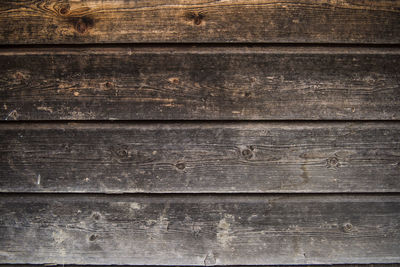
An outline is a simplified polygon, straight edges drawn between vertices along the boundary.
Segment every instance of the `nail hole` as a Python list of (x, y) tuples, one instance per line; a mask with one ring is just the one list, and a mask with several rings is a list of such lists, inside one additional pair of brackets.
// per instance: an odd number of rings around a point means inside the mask
[(91, 235), (89, 238), (90, 241), (95, 241), (97, 238), (97, 236), (95, 235)]

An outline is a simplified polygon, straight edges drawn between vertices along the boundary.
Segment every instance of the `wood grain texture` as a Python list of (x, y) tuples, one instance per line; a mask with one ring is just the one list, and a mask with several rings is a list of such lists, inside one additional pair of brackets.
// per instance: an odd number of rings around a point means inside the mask
[[(278, 267), (396, 267), (400, 266), (400, 264), (396, 263), (382, 263), (378, 264), (329, 264), (329, 266), (325, 264), (323, 265), (314, 265), (316, 264), (310, 265), (227, 265), (225, 266), (250, 267), (269, 267), (273, 266)], [(43, 265), (41, 264), (0, 264), (1, 267), (43, 267)], [(126, 267), (134, 266), (139, 267), (149, 267), (149, 265), (121, 265), (119, 266)], [(70, 267), (87, 267), (88, 265), (68, 265), (64, 264), (63, 266)], [(90, 265), (92, 267), (105, 267), (110, 265)], [(180, 267), (179, 265), (175, 265), (176, 267)], [(59, 266), (57, 265), (51, 265), (54, 266)]]
[[(305, 264), (297, 265), (225, 265), (228, 267), (228, 266), (245, 267), (273, 267), (271, 266), (278, 267), (396, 267), (400, 266), (400, 264), (396, 263), (381, 263), (379, 264), (344, 264), (314, 265), (316, 264), (308, 265), (303, 265)], [(43, 267), (43, 265), (41, 264), (0, 264), (0, 267)], [(125, 267), (135, 266), (138, 267), (149, 267), (152, 265), (120, 265), (118, 266)], [(62, 264), (63, 266), (68, 267), (88, 267), (88, 265), (72, 265)], [(108, 265), (90, 265), (90, 267), (106, 267), (110, 265)], [(60, 266), (56, 264), (52, 265), (46, 264), (46, 266)], [(182, 267), (184, 266), (174, 265), (177, 267)]]
[(159, 193), (194, 192), (350, 192), (400, 192), (400, 123), (232, 123), (168, 123), (164, 124), (144, 123), (140, 124), (126, 123), (42, 123), (2, 124), (0, 131), (0, 192), (87, 192), (110, 193), (137, 192)]
[(400, 119), (400, 74), (398, 70), (400, 63), (400, 50), (395, 48), (317, 47), (223, 47), (218, 46), (189, 48), (180, 46), (162, 47), (146, 47), (68, 48), (6, 49), (0, 50), (0, 119), (5, 120), (194, 120), (244, 119), (253, 120), (261, 119), (284, 120), (298, 119), (303, 120), (385, 120)]
[(292, 195), (266, 196), (198, 195), (156, 196), (123, 196), (45, 195), (35, 195), (30, 196), (0, 195), (0, 241), (1, 247), (0, 262), (16, 263), (99, 264), (219, 265), (232, 264), (320, 264), (343, 263), (385, 263), (400, 262), (400, 196), (362, 195), (349, 196), (337, 195), (312, 196)]
[(71, 43), (120, 43), (163, 42), (214, 42), (299, 43), (373, 43), (398, 44), (400, 40), (400, 0), (342, 0), (338, 1), (322, 0), (290, 0), (286, 1), (270, 0), (232, 0), (220, 1), (198, 0), (150, 0), (146, 1), (106, 0), (88, 0), (84, 1), (50, 0), (43, 1), (23, 0), (0, 1), (0, 44), (48, 44)]

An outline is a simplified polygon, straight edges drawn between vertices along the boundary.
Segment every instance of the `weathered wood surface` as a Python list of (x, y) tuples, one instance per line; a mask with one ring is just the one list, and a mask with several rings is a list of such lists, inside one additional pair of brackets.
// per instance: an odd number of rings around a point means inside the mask
[[(263, 265), (224, 265), (227, 267), (273, 267), (271, 266), (278, 267), (396, 267), (400, 266), (400, 264), (392, 263), (383, 263), (381, 264), (340, 264), (320, 265)], [(43, 264), (0, 264), (0, 267), (43, 267)], [(46, 264), (46, 266), (54, 266), (77, 267), (86, 267), (89, 265), (76, 265), (58, 264), (60, 265), (54, 264)], [(129, 267), (133, 266), (138, 267), (156, 267), (160, 265), (118, 265), (124, 267)], [(90, 267), (105, 267), (110, 265), (90, 265)], [(173, 265), (176, 267), (185, 267), (178, 265)]]
[(400, 192), (400, 123), (220, 123), (213, 123), (166, 123), (162, 124), (148, 123), (10, 123), (2, 124), (0, 130), (0, 192), (94, 192), (105, 193), (142, 192), (302, 192)]
[(150, 0), (146, 1), (106, 0), (69, 1), (57, 0), (38, 1), (28, 0), (9, 0), (0, 2), (0, 44), (63, 43), (116, 43), (149, 42), (259, 42), (275, 43), (279, 42), (290, 43), (400, 43), (400, 0), (344, 0), (340, 1), (320, 0), (290, 0), (286, 1), (270, 0), (232, 0), (220, 1), (198, 0)]
[(62, 119), (85, 120), (147, 120), (212, 119), (261, 119), (284, 120), (298, 119), (313, 120), (323, 119), (336, 120), (383, 120), (400, 119), (400, 50), (395, 48), (315, 47), (304, 48), (298, 47), (198, 47), (192, 48), (177, 46), (166, 47), (146, 47), (68, 48), (0, 49), (0, 119), (5, 120), (58, 120)]
[(400, 261), (400, 197), (391, 195), (288, 195), (266, 196), (248, 195), (242, 196), (222, 195), (131, 196), (79, 195), (0, 195), (0, 241), (1, 247), (0, 262), (15, 263), (101, 264), (217, 265), (232, 264), (280, 264), (389, 263)]
[[(316, 264), (308, 265), (303, 264), (299, 265), (224, 265), (227, 267), (273, 267), (271, 266), (278, 267), (399, 267), (400, 264), (394, 263), (383, 263), (379, 264), (333, 264), (325, 265), (327, 264), (314, 265)], [(43, 264), (0, 264), (0, 267), (43, 267)], [(45, 266), (50, 266), (81, 267), (86, 267), (89, 265), (83, 265), (53, 264), (46, 264)], [(129, 264), (131, 265), (118, 265), (124, 267), (129, 267), (133, 266), (138, 267), (156, 267), (160, 265), (135, 265)], [(90, 267), (105, 267), (110, 265), (90, 265)], [(178, 265), (173, 265), (176, 267), (185, 267)]]

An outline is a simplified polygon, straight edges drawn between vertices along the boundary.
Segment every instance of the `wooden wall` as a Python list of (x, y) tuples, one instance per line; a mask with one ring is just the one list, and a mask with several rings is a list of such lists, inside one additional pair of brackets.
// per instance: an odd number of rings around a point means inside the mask
[(73, 265), (264, 265), (371, 264), (375, 266), (400, 266), (400, 0), (119, 0), (2, 0), (0, 4), (0, 175), (0, 264)]

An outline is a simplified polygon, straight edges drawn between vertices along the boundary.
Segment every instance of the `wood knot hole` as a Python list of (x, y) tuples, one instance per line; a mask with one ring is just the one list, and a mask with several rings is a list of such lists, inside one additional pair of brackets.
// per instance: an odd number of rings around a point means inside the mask
[(353, 229), (353, 225), (350, 223), (345, 223), (342, 228), (344, 232), (345, 232), (347, 233), (352, 231)]
[(105, 87), (109, 89), (112, 88), (112, 83), (110, 82), (106, 82), (105, 85)]
[(117, 156), (120, 156), (118, 157), (124, 158), (128, 156), (128, 151), (125, 149), (117, 149), (116, 152)]
[(327, 168), (336, 168), (340, 166), (340, 164), (338, 158), (334, 157), (329, 157), (331, 158), (328, 158), (326, 162)]
[(82, 21), (78, 21), (76, 25), (76, 30), (80, 33), (82, 34), (86, 32), (87, 28), (87, 25)]
[(254, 153), (253, 155), (254, 147), (255, 146), (251, 146), (248, 148), (246, 148), (241, 151), (241, 155), (247, 160), (251, 159), (252, 157), (253, 159)]
[(93, 27), (94, 23), (92, 19), (88, 17), (83, 17), (76, 20), (75, 25), (75, 30), (81, 34), (87, 33), (86, 32), (90, 29), (88, 28)]
[(176, 168), (180, 170), (184, 170), (186, 167), (185, 163), (183, 162), (178, 162), (175, 166)]
[(62, 7), (61, 7), (59, 11), (60, 14), (63, 15), (67, 15), (69, 13), (70, 9), (69, 5), (67, 5)]
[(19, 80), (21, 80), (25, 78), (25, 76), (20, 72), (16, 72), (15, 74), (15, 78)]
[(205, 17), (205, 15), (201, 12), (190, 12), (187, 14), (187, 18), (190, 20), (192, 20), (195, 25), (200, 25)]

